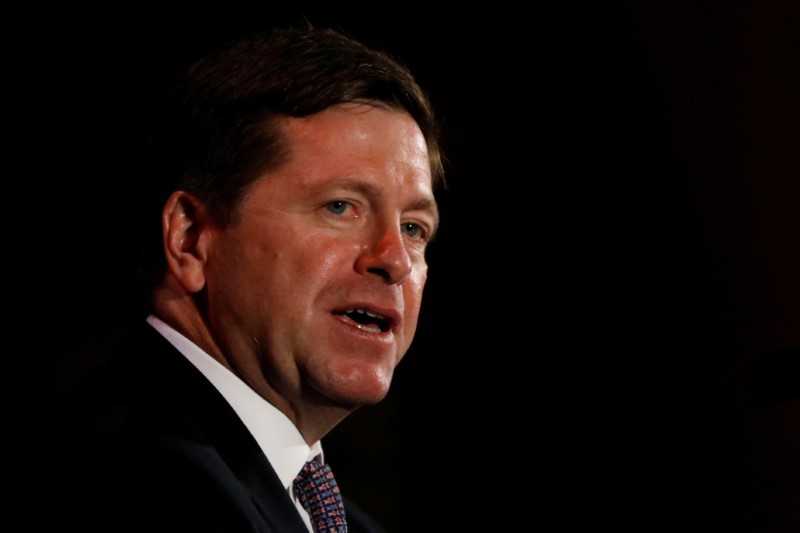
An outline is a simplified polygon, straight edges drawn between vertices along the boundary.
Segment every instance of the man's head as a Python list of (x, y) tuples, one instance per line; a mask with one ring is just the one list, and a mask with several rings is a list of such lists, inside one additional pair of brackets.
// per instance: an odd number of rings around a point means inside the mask
[(406, 67), (381, 51), (375, 50), (337, 31), (323, 28), (285, 28), (254, 34), (232, 42), (192, 65), (175, 86), (165, 103), (165, 113), (151, 142), (148, 180), (157, 191), (153, 196), (152, 210), (143, 234), (144, 251), (140, 272), (141, 295), (146, 299), (164, 274), (158, 214), (171, 191), (181, 189), (191, 192), (206, 204), (218, 223), (225, 224), (235, 220), (238, 203), (253, 181), (283, 161), (286, 140), (278, 125), (279, 116), (305, 117), (337, 104), (365, 100), (378, 101), (389, 107), (407, 112), (416, 121), (426, 141), (434, 189), (443, 186), (444, 174), (438, 127), (429, 100)]
[(444, 180), (437, 128), (428, 100), (407, 70), (392, 59), (333, 31), (308, 29), (282, 30), (235, 43), (192, 67), (172, 96), (168, 122), (156, 142), (160, 178), (166, 186), (160, 199), (161, 224), (148, 268), (152, 309), (214, 356), (295, 421), (310, 441), (321, 437), (337, 420), (359, 405), (379, 401), (387, 393), (394, 368), (413, 340), (427, 272), (425, 250), (439, 223), (434, 190)]

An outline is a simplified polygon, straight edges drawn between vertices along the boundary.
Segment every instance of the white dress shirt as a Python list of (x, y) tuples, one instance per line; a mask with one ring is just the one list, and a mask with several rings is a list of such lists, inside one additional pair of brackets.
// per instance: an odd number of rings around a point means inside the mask
[(317, 456), (319, 460), (324, 461), (321, 445), (319, 441), (310, 446), (306, 444), (300, 433), (288, 417), (259, 395), (233, 373), (187, 338), (158, 318), (150, 314), (146, 321), (163, 336), (203, 374), (228, 402), (248, 429), (271, 464), (292, 499), (310, 531), (312, 527), (308, 514), (294, 494), (292, 488), (294, 479), (306, 462)]

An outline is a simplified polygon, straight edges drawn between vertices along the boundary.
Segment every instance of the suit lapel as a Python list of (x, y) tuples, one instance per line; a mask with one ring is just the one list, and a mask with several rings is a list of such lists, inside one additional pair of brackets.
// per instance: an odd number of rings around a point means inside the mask
[(140, 335), (144, 346), (131, 357), (151, 359), (144, 368), (157, 369), (151, 379), (157, 380), (160, 399), (166, 408), (172, 411), (164, 428), (171, 432), (176, 416), (191, 428), (185, 435), (201, 436), (207, 451), (214, 455), (215, 467), (224, 471), (214, 472), (235, 491), (242, 490), (249, 494), (252, 504), (267, 527), (266, 531), (307, 533), (306, 528), (285, 488), (255, 440), (236, 413), (219, 392), (196, 368), (165, 339), (148, 325)]

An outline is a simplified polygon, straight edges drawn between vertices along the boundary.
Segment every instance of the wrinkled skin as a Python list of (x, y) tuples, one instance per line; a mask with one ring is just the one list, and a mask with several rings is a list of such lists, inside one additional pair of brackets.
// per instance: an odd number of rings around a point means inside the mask
[[(358, 406), (379, 402), (387, 394), (396, 365), (400, 362), (414, 338), (427, 272), (425, 248), (439, 223), (425, 141), (417, 125), (409, 115), (375, 105), (347, 103), (308, 117), (281, 119), (291, 147), (288, 162), (260, 178), (246, 194), (239, 221), (226, 229), (212, 223), (202, 204), (186, 192), (175, 192), (164, 207), (163, 222), (169, 272), (156, 297), (156, 314), (190, 338), (288, 416), (310, 444), (319, 439)], [(201, 293), (208, 306), (197, 305)]]

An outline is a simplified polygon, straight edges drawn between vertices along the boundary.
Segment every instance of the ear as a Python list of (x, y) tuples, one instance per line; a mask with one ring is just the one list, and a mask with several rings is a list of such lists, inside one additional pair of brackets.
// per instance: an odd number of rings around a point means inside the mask
[(189, 293), (199, 292), (205, 285), (205, 266), (208, 255), (205, 247), (209, 221), (204, 204), (188, 192), (175, 190), (167, 200), (162, 211), (162, 237), (168, 269), (185, 291)]

